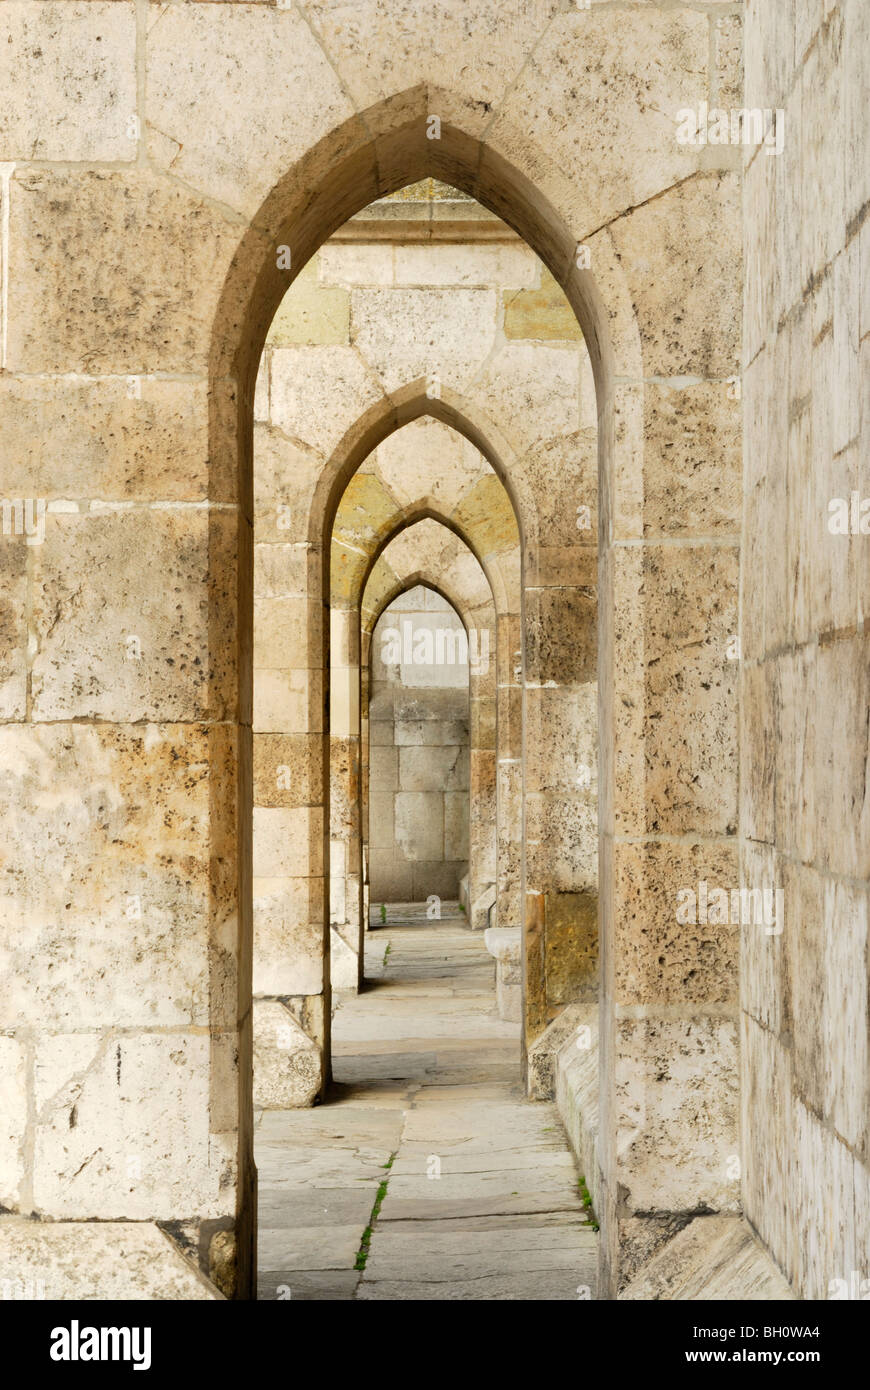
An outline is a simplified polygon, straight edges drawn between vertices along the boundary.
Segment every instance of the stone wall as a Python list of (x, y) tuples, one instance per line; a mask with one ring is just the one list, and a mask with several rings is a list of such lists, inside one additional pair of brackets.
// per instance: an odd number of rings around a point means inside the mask
[[(326, 1064), (328, 1017), (321, 945), (324, 866), (330, 862), (331, 981), (340, 989), (355, 988), (361, 977), (361, 934), (365, 921), (362, 845), (367, 811), (359, 743), (360, 685), (357, 625), (361, 592), (381, 547), (424, 516), (442, 518), (469, 545), (461, 591), (475, 557), (483, 564), (499, 616), (493, 651), (494, 701), (487, 713), (498, 729), (495, 797), (498, 921), (519, 928), (532, 905), (524, 1021), (533, 1037), (565, 1003), (597, 985), (597, 889), (595, 613), (595, 395), (590, 356), (564, 293), (538, 256), (500, 219), (452, 186), (427, 179), (365, 208), (321, 247), (284, 296), (266, 338), (255, 390), (255, 608), (254, 612), (255, 884), (255, 1017), (264, 1019), (258, 1056), (283, 1062), (274, 1040), (287, 1008)], [(330, 537), (329, 844), (322, 848), (316, 805), (322, 773), (307, 725), (320, 714), (303, 700), (314, 696), (323, 623), (313, 598), (305, 599), (304, 481), (341, 420), (349, 427), (377, 381), (387, 386), (423, 365), (426, 401), (440, 402), (463, 377), (471, 392), (525, 422), (525, 438), (536, 439), (533, 490), (554, 512), (547, 539), (560, 541), (548, 567), (545, 550), (526, 572), (526, 623), (522, 624), (521, 555), (516, 503), (488, 459), (459, 433), (427, 417), (410, 423), (366, 453), (340, 493)], [(276, 796), (274, 772), (299, 755), (308, 773)], [(482, 793), (489, 751), (472, 747), (473, 783)], [(553, 471), (571, 488), (567, 512), (552, 488)], [(486, 908), (472, 891), (472, 924), (484, 926)], [(480, 847), (486, 805), (481, 805), (470, 832)], [(430, 555), (427, 578), (441, 583), (440, 557)], [(536, 752), (527, 762), (523, 747), (524, 721)], [(487, 855), (472, 855), (473, 876)], [(272, 1103), (283, 1093), (276, 1076)]]
[[(462, 623), (447, 601), (433, 590), (417, 586), (386, 607), (374, 630), (371, 651), (372, 672), (368, 711), (369, 749), (369, 879), (371, 904), (425, 901), (431, 894), (443, 899), (459, 899), (459, 883), (469, 866), (469, 665), (460, 643), (468, 641)], [(444, 656), (439, 662), (435, 648), (436, 634), (450, 633), (449, 645), (442, 634)], [(394, 661), (393, 645), (406, 645)]]
[(784, 125), (781, 154), (753, 153), (745, 171), (745, 552), (742, 585), (742, 879), (751, 886), (783, 889), (785, 911), (772, 929), (743, 929), (741, 964), (743, 1189), (746, 1214), (802, 1297), (820, 1300), (870, 1273), (870, 1020), (868, 1016), (868, 873), (870, 869), (868, 582), (870, 578), (870, 535), (850, 523), (849, 511), (870, 495), (870, 175), (866, 131), (870, 99), (870, 10), (863, 0), (810, 0), (772, 5), (752, 0), (746, 14), (746, 105), (781, 108)]
[(366, 839), (369, 832), (367, 773), (371, 633), (385, 605), (427, 577), (460, 616), (466, 631), (477, 632), (476, 660), (469, 663), (469, 811), (467, 899), (467, 920), (472, 930), (486, 927), (491, 919), (490, 908), (510, 903), (516, 891), (514, 859), (506, 828), (500, 837), (498, 826), (504, 822), (504, 807), (498, 807), (498, 756), (509, 756), (509, 733), (497, 721), (497, 654), (499, 624), (492, 589), (478, 560), (458, 535), (444, 524), (428, 518), (407, 527), (389, 542), (374, 565), (364, 590), (361, 607), (362, 645), (362, 798), (361, 817)]
[[(515, 903), (523, 937), (528, 1036), (546, 1026), (550, 899), (572, 892), (573, 867), (560, 848), (589, 818), (588, 789), (578, 785), (577, 748), (586, 744), (579, 688), (599, 682), (602, 969), (600, 1150), (605, 1293), (688, 1211), (737, 1202), (726, 1162), (736, 1143), (736, 954), (731, 935), (673, 941), (673, 881), (715, 870), (734, 848), (737, 803), (736, 674), (726, 655), (737, 613), (740, 416), (725, 385), (740, 366), (740, 152), (676, 142), (675, 111), (740, 89), (740, 7), (704, 2), (566, 6), (559, 0), (486, 0), (437, 6), (206, 4), (13, 0), (0, 62), (8, 111), (0, 143), (0, 420), (8, 495), (47, 502), (43, 543), (9, 538), (3, 659), (2, 808), (4, 952), (1, 1026), (11, 1085), (2, 1145), (2, 1204), (53, 1221), (164, 1221), (209, 1270), (236, 1239), (227, 1289), (249, 1290), (253, 1244), (251, 877), (291, 880), (298, 971), (269, 983), (321, 1042), (315, 1069), (328, 1069), (328, 631), (330, 531), (342, 489), (374, 446), (426, 414), (456, 429), (486, 456), (510, 493), (521, 541), (524, 631), (512, 613), (503, 620), (501, 688), (529, 842)], [(291, 466), (290, 529), (279, 532), (274, 494), (254, 480), (275, 441), (254, 430), (255, 383), (265, 334), (294, 278), (339, 226), (385, 194), (433, 175), (476, 197), (535, 249), (581, 326), (595, 400), (582, 390), (581, 352), (509, 337), (492, 287), (425, 287), (411, 332), (381, 333), (387, 286), (351, 291), (368, 310), (346, 343), (295, 344), (270, 392)], [(287, 548), (253, 625), (254, 530)], [(818, 47), (808, 66), (810, 170), (828, 130)], [(253, 764), (270, 793), (252, 866)], [(765, 248), (758, 284), (782, 274)], [(252, 721), (274, 744), (253, 758)], [(847, 711), (857, 712), (858, 670), (845, 686)], [(579, 506), (591, 508), (591, 532), (577, 531)]]

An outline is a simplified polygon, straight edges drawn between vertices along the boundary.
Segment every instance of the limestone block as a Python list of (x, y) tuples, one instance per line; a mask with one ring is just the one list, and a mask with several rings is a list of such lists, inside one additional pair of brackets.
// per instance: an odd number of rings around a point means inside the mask
[(48, 513), (44, 544), (33, 547), (33, 627), (37, 649), (32, 662), (34, 717), (42, 720), (81, 717), (127, 720), (225, 718), (235, 706), (236, 654), (230, 637), (235, 625), (235, 518), (226, 512), (157, 510), (101, 513)]
[(321, 293), (325, 296), (332, 292), (328, 287), (336, 285), (343, 286), (342, 298), (350, 307), (346, 288), (358, 286), (385, 286), (394, 284), (394, 262), (397, 248), (390, 242), (368, 244), (333, 240), (324, 244), (317, 256), (317, 269)]
[(265, 732), (303, 731), (322, 731), (323, 725), (322, 673), (316, 669), (296, 669), (260, 667), (256, 670), (254, 680), (253, 723), (256, 731)]
[(314, 600), (296, 597), (264, 598), (254, 599), (254, 668), (279, 669), (315, 666), (322, 661), (322, 604)]
[(470, 709), (470, 740), (473, 751), (494, 750), (496, 737), (496, 700), (492, 697), (472, 699)]
[(729, 659), (729, 642), (737, 630), (737, 550), (730, 546), (698, 546), (687, 547), (647, 547), (644, 558), (646, 698), (647, 824), (654, 831), (725, 833), (735, 830), (737, 809), (736, 764), (737, 738), (736, 715), (737, 662)]
[(422, 747), (409, 746), (398, 748), (399, 786), (403, 792), (452, 791), (468, 791), (468, 758), (467, 747), (446, 745), (441, 747), (431, 746)]
[(614, 998), (624, 1005), (733, 1004), (737, 1001), (740, 924), (681, 923), (676, 918), (682, 889), (697, 894), (702, 879), (711, 891), (716, 887), (730, 891), (741, 886), (735, 846), (712, 844), (616, 844), (612, 847), (614, 874), (612, 916), (614, 977)]
[(526, 676), (536, 684), (551, 682), (561, 685), (571, 682), (586, 683), (595, 679), (597, 666), (597, 606), (595, 594), (585, 587), (574, 589), (527, 589), (526, 602), (527, 644), (526, 651)]
[(444, 847), (443, 852), (445, 860), (467, 860), (469, 856), (469, 797), (467, 791), (444, 791)]
[(235, 500), (235, 482), (208, 465), (206, 385), (202, 382), (166, 380), (148, 375), (131, 378), (0, 377), (0, 429), (4, 443), (4, 495), (78, 499), (200, 501), (208, 497), (215, 501)]
[[(830, 824), (840, 827), (838, 833), (818, 844), (819, 864), (834, 873), (864, 880), (870, 873), (870, 806), (865, 790), (865, 777), (870, 751), (865, 714), (870, 700), (870, 671), (868, 665), (870, 642), (866, 633), (834, 644), (820, 644), (816, 658), (810, 720), (815, 733), (813, 800), (816, 808), (823, 808)], [(793, 795), (805, 795), (805, 777), (800, 776), (800, 764), (793, 761), (789, 768), (783, 766), (781, 776), (794, 780)], [(809, 704), (796, 697), (796, 715)], [(830, 718), (830, 711), (837, 710), (836, 722)]]
[[(522, 756), (523, 723), (522, 718), (522, 689), (516, 684), (506, 685), (500, 682), (496, 697), (497, 750), (499, 764), (503, 764), (519, 760)], [(503, 638), (499, 648), (504, 646)]]
[(541, 1037), (545, 1040), (553, 1029), (553, 1044), (557, 1042), (563, 1029), (566, 1035), (555, 1057), (555, 1097), (561, 1119), (592, 1201), (593, 1211), (600, 1216), (602, 1212), (601, 1165), (598, 1149), (600, 1092), (598, 1009), (592, 1004), (566, 1007)]
[(26, 1072), (27, 1060), (24, 1044), (12, 1036), (0, 1036), (0, 1151), (0, 1202), (6, 1210), (19, 1208), (21, 1186), (26, 1173), (24, 1151), (25, 1133), (28, 1121)]
[(800, 932), (800, 887), (796, 880), (796, 867), (785, 860), (771, 846), (746, 842), (740, 849), (740, 883), (749, 889), (782, 888), (782, 911), (777, 907), (775, 924), (747, 922), (740, 927), (740, 1000), (742, 1009), (778, 1036), (787, 1026), (792, 1006), (789, 996), (788, 966), (795, 934)]
[(395, 794), (395, 833), (396, 841), (407, 859), (438, 861), (443, 853), (443, 798), (438, 792), (412, 791), (403, 790)]
[(757, 666), (744, 662), (741, 669), (740, 701), (743, 714), (740, 722), (741, 808), (741, 822), (748, 839), (773, 843), (775, 838), (776, 746), (780, 718), (779, 695), (776, 663), (770, 662)]
[(345, 919), (346, 901), (346, 884), (345, 880), (347, 860), (347, 847), (343, 840), (330, 839), (329, 874), (330, 920), (332, 924), (344, 923)]
[(285, 434), (320, 452), (325, 457), (331, 455), (346, 432), (369, 407), (382, 399), (382, 389), (371, 375), (371, 370), (354, 347), (327, 345), (272, 349), (271, 385), (272, 423)]
[(738, 1216), (698, 1216), (666, 1244), (619, 1295), (620, 1300), (761, 1301), (786, 1301), (795, 1299), (796, 1295), (747, 1222)]
[(370, 898), (372, 904), (392, 902), (405, 902), (412, 901), (412, 863), (395, 859), (393, 850), (382, 850), (371, 847), (370, 852)]
[(118, 1034), (80, 1033), (45, 1037), (37, 1044), (34, 1075), (36, 1113), (33, 1168), (34, 1210), (66, 1220), (98, 1215), (102, 1219), (166, 1220), (228, 1216), (234, 1214), (236, 1197), (235, 1066), (231, 1034), (224, 1039), (175, 1032), (170, 1034)]
[[(610, 229), (632, 289), (643, 345), (645, 374), (729, 377), (740, 367), (741, 277), (742, 255), (741, 239), (740, 180), (736, 174), (700, 174), (678, 185), (650, 203), (636, 207)], [(687, 105), (681, 98), (675, 108)], [(636, 152), (632, 150), (632, 166), (636, 161)]]
[(330, 934), (330, 981), (332, 990), (347, 990), (356, 991), (358, 987), (360, 966), (358, 953), (345, 941), (340, 933), (333, 929)]
[(832, 444), (836, 456), (854, 441), (860, 430), (860, 378), (859, 355), (860, 329), (860, 273), (859, 242), (857, 236), (840, 253), (833, 267), (833, 369), (837, 387), (832, 400)]
[[(468, 123), (481, 123), (521, 70), (530, 47), (558, 7), (556, 0), (548, 0), (532, 10), (521, 0), (510, 0), (497, 4), (490, 0), (476, 8), (473, 18), (447, 4), (428, 14), (412, 0), (403, 0), (386, 12), (377, 0), (306, 0), (304, 10), (334, 61), (339, 62), (343, 83), (362, 109), (392, 93), (407, 91), (423, 81), (442, 89), (434, 103), (445, 121), (452, 115), (445, 93), (454, 92)], [(457, 51), (463, 54), (461, 67), (456, 64)]]
[[(802, 222), (801, 257), (801, 283), (805, 284), (833, 260), (843, 242), (843, 228), (847, 221), (846, 124), (842, 112), (844, 85), (843, 56), (843, 11), (839, 7), (832, 14), (830, 23), (819, 30), (817, 40), (808, 53), (800, 78), (802, 91), (800, 137)], [(827, 190), (825, 199), (818, 199), (819, 179)], [(786, 130), (786, 141), (794, 139), (798, 132)], [(848, 201), (857, 200), (857, 193), (852, 189)]]
[(468, 915), (470, 926), (475, 930), (497, 925), (496, 896), (496, 889), (493, 883), (484, 884), (483, 889), (477, 897), (464, 904)]
[(526, 735), (530, 755), (526, 775), (526, 786), (529, 791), (561, 789), (584, 791), (593, 804), (597, 785), (597, 686), (594, 680), (580, 686), (528, 688), (525, 693)]
[(437, 379), (441, 387), (464, 393), (494, 347), (497, 301), (495, 291), (462, 288), (406, 289), (356, 289), (351, 294), (352, 339), (381, 382), (383, 390), (389, 393), (410, 382)]
[[(325, 273), (329, 251), (340, 249), (326, 244), (318, 255), (311, 259), (293, 282), (278, 307), (267, 334), (267, 345), (275, 347), (293, 347), (299, 345), (347, 344), (349, 340), (350, 300), (347, 290), (322, 283), (335, 277)], [(381, 247), (373, 247), (382, 260), (385, 253)]]
[(777, 844), (785, 852), (795, 851), (811, 863), (815, 857), (816, 825), (815, 816), (817, 771), (813, 777), (800, 776), (800, 769), (810, 767), (817, 769), (815, 726), (805, 713), (813, 704), (813, 693), (816, 683), (817, 652), (814, 646), (795, 653), (786, 653), (777, 661), (774, 676), (778, 691), (779, 727), (780, 733), (776, 744), (775, 817)]
[[(513, 151), (506, 130), (520, 131), (575, 181), (585, 212), (585, 227), (590, 231), (689, 175), (692, 165), (691, 154), (675, 140), (676, 111), (706, 98), (709, 33), (706, 15), (685, 11), (664, 13), (652, 7), (632, 14), (630, 27), (614, 24), (611, 12), (571, 8), (554, 19), (506, 101), (490, 138), (508, 159)], [(579, 106), (591, 116), (580, 123), (567, 115)], [(611, 151), (611, 159), (601, 161), (600, 149)]]
[(253, 987), (255, 994), (271, 996), (296, 996), (320, 994), (323, 988), (323, 945), (324, 937), (323, 878), (255, 876), (253, 880), (254, 910)]
[(259, 877), (319, 877), (324, 873), (323, 806), (312, 805), (297, 807), (269, 807), (255, 806), (253, 814), (253, 873)]
[[(29, 545), (26, 535), (13, 535), (0, 534), (0, 716), (4, 719), (21, 719), (25, 718), (27, 699), (27, 565)], [(35, 521), (37, 529), (34, 540), (38, 538), (39, 512), (23, 512), (23, 519)]]
[(398, 751), (392, 746), (376, 745), (370, 748), (369, 763), (369, 786), (371, 791), (393, 791), (399, 786), (398, 771)]
[(539, 263), (530, 248), (518, 240), (515, 244), (498, 245), (488, 244), (398, 244), (395, 249), (394, 281), (397, 286), (490, 286), (523, 288), (535, 284), (539, 273)]
[(719, 17), (715, 25), (716, 85), (715, 98), (716, 104), (727, 109), (738, 108), (743, 105), (743, 33), (742, 16), (736, 14)]
[(332, 665), (340, 667), (352, 667), (359, 665), (360, 653), (360, 634), (357, 613), (333, 608), (330, 617), (330, 645)]
[(378, 447), (375, 456), (377, 472), (391, 493), (403, 507), (428, 494), (443, 507), (452, 507), (466, 489), (491, 472), (491, 466), (465, 437), (445, 424), (430, 417), (421, 417), (389, 435)]
[(394, 726), (391, 719), (372, 719), (369, 724), (369, 740), (370, 746), (394, 746)]
[(495, 927), (486, 929), (484, 936), (486, 948), (496, 961), (496, 995), (499, 1017), (507, 1021), (520, 1022), (522, 1018), (522, 978), (521, 967), (522, 933), (519, 927)]
[[(58, 724), (0, 727), (4, 857), (2, 973), (0, 980), (0, 1021), (5, 1028), (43, 1017), (59, 1028), (227, 1026), (236, 1018), (237, 885), (228, 846), (240, 832), (235, 812), (238, 771), (235, 734), (228, 727)], [(40, 873), (33, 873), (33, 845), (39, 845)]]
[(394, 796), (392, 792), (378, 792), (372, 791), (370, 798), (370, 837), (369, 842), (372, 848), (385, 849), (394, 845), (394, 825), (393, 820)]
[(321, 1085), (321, 1060), (319, 1047), (306, 1034), (289, 1011), (279, 1002), (257, 1001), (254, 1008), (254, 1105), (266, 1109), (290, 1109), (311, 1106)]
[(319, 578), (317, 561), (305, 543), (258, 543), (254, 544), (254, 587), (257, 597), (263, 599), (288, 598), (300, 598), (314, 590)]
[(582, 342), (582, 334), (576, 317), (561, 287), (546, 267), (541, 266), (540, 288), (503, 291), (504, 307), (504, 332), (507, 339), (556, 340)]
[(527, 1069), (528, 1080), (527, 1085), (529, 1098), (536, 1100), (553, 1100), (555, 1096), (556, 1074), (556, 1058), (564, 1042), (576, 1040), (580, 1024), (592, 1011), (589, 1006), (573, 1003), (565, 1007), (535, 1040), (528, 1050)]
[(332, 944), (330, 954), (330, 973), (331, 987), (333, 991), (347, 991), (356, 992), (359, 985), (359, 957), (335, 931), (332, 935)]
[[(468, 742), (469, 732), (467, 719), (459, 717), (453, 720), (445, 720), (436, 718), (412, 720), (398, 720), (394, 727), (394, 740), (397, 747), (417, 747), (458, 745)], [(465, 703), (463, 695), (461, 703)]]
[(352, 737), (359, 728), (360, 714), (360, 675), (358, 667), (338, 667), (331, 672), (330, 699), (330, 712), (331, 730), (336, 736)]
[(258, 543), (307, 544), (309, 537), (309, 516), (315, 489), (322, 467), (322, 460), (318, 453), (298, 442), (294, 442), (270, 424), (254, 423), (254, 483), (256, 535)]
[(420, 860), (411, 863), (411, 877), (412, 901), (423, 902), (433, 894), (443, 900), (457, 901), (459, 894), (459, 880), (469, 867), (467, 857), (462, 860), (450, 860), (440, 859), (432, 861)]
[[(773, 324), (779, 324), (791, 309), (800, 304), (802, 298), (801, 263), (802, 214), (801, 209), (801, 182), (796, 167), (800, 158), (799, 140), (791, 137), (799, 130), (802, 92), (797, 82), (783, 104), (784, 129), (787, 133), (784, 153), (771, 161), (765, 155), (765, 162), (774, 162), (775, 192), (775, 224), (771, 230), (777, 249), (773, 259)], [(757, 256), (760, 243), (756, 241), (748, 248), (752, 256)], [(757, 287), (746, 284), (747, 295), (757, 293)], [(753, 280), (759, 278), (757, 270), (751, 272)]]
[(261, 807), (293, 807), (320, 805), (323, 797), (323, 736), (319, 734), (288, 734), (258, 733), (253, 740), (254, 776), (254, 803)]
[(545, 913), (545, 968), (547, 1005), (551, 1008), (588, 998), (597, 992), (599, 964), (598, 923), (598, 895), (594, 889), (573, 893), (547, 893)]
[(644, 394), (644, 531), (652, 535), (707, 536), (717, 534), (736, 536), (740, 531), (742, 454), (740, 401), (730, 399), (725, 384), (705, 382), (679, 385), (646, 383)]
[(480, 388), (485, 394), (489, 417), (498, 421), (500, 429), (519, 453), (546, 437), (569, 434), (581, 427), (578, 399), (580, 394), (580, 363), (574, 346), (556, 347), (536, 343), (509, 341), (491, 354), (480, 376)]
[(846, 202), (845, 211), (847, 225), (859, 212), (870, 194), (867, 172), (863, 158), (863, 127), (867, 93), (870, 88), (870, 32), (866, 7), (857, 0), (847, 0), (842, 10), (844, 24), (843, 31), (843, 55), (845, 119)]
[[(576, 547), (586, 544), (594, 550), (597, 544), (597, 500), (598, 486), (597, 439), (595, 430), (583, 428), (568, 435), (560, 435), (540, 441), (527, 452), (520, 464), (521, 476), (527, 480), (534, 496), (540, 544), (553, 547)], [(579, 512), (581, 507), (588, 508), (588, 516)], [(558, 476), (560, 485), (554, 488), (554, 479)]]
[(603, 417), (601, 423), (602, 443), (612, 459), (612, 466), (599, 502), (608, 532), (615, 540), (636, 539), (642, 535), (644, 500), (643, 458), (644, 448), (643, 403), (646, 388), (634, 383), (618, 383), (613, 390), (613, 415)]
[(347, 841), (358, 832), (360, 813), (359, 794), (360, 786), (359, 741), (355, 739), (340, 739), (333, 737), (330, 741), (330, 822), (332, 836)]
[[(346, 542), (349, 547), (358, 549), (364, 547), (371, 553), (377, 541), (396, 520), (396, 501), (376, 474), (359, 471), (348, 481), (336, 514), (333, 533), (334, 540)], [(359, 590), (340, 586), (337, 592), (353, 601)]]
[(510, 499), (502, 482), (495, 474), (491, 473), (484, 476), (467, 490), (457, 504), (452, 518), (472, 540), (479, 555), (490, 556), (500, 552), (510, 550), (518, 545), (518, 534), (516, 517)]
[[(198, 5), (173, 6), (152, 17), (147, 37), (147, 123), (162, 138), (150, 141), (149, 154), (187, 183), (207, 191), (211, 197), (251, 215), (285, 171), (330, 130), (354, 114), (339, 79), (305, 21), (294, 9), (227, 4), (216, 17)], [(250, 111), (250, 93), (257, 92), (256, 112)]]
[(786, 885), (784, 944), (788, 974), (789, 1021), (794, 1032), (793, 1061), (795, 1081), (802, 1098), (818, 1115), (828, 1119), (838, 1135), (855, 1151), (863, 1152), (868, 1138), (866, 1096), (870, 1078), (868, 1063), (868, 1011), (865, 984), (854, 964), (865, 959), (868, 928), (868, 894), (863, 887), (826, 880), (808, 866), (793, 866)]
[(737, 1129), (737, 1040), (734, 1022), (720, 1018), (686, 1020), (616, 1020), (614, 1106), (618, 1119), (616, 1142), (618, 1180), (626, 1187), (628, 1208), (646, 1213), (678, 1211), (704, 1205), (715, 1211), (737, 1211), (739, 1204), (739, 1184), (732, 1176), (728, 1160), (739, 1152)]
[(551, 888), (558, 893), (588, 891), (594, 892), (597, 886), (598, 830), (595, 801), (589, 797), (588, 792), (579, 789), (575, 792), (532, 793), (527, 796), (526, 809), (527, 823), (526, 858), (528, 883), (536, 892)]
[(184, 1257), (170, 1237), (150, 1221), (122, 1222), (82, 1222), (36, 1223), (9, 1216), (0, 1217), (0, 1266), (10, 1279), (12, 1299), (42, 1298), (75, 1302), (115, 1300), (221, 1300), (223, 1295)]
[(0, 84), (7, 97), (0, 133), (5, 159), (25, 161), (134, 161), (137, 155), (137, 138), (129, 125), (137, 109), (135, 7), (131, 4), (103, 3), (76, 3), (59, 6), (12, 0), (3, 7), (6, 38), (0, 58)]
[[(238, 238), (238, 227), (178, 181), (166, 181), (143, 167), (123, 171), (17, 170), (10, 200), (8, 334), (8, 364), (16, 370), (136, 374), (153, 372), (205, 374), (217, 304)], [(94, 254), (95, 237), (99, 238), (99, 254)]]
[(746, 359), (750, 363), (754, 356), (764, 345), (775, 328), (774, 312), (776, 285), (773, 277), (766, 268), (770, 245), (775, 245), (781, 232), (781, 225), (777, 215), (777, 159), (763, 154), (754, 157), (745, 172), (744, 183), (745, 213), (747, 224), (755, 227), (755, 237), (747, 243), (747, 270), (744, 303), (744, 331)]

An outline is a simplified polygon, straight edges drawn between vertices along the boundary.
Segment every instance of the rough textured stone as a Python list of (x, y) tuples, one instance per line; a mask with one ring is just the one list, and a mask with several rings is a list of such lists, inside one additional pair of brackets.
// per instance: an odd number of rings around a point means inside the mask
[(74, 1301), (153, 1300), (199, 1300), (220, 1299), (223, 1295), (180, 1254), (170, 1237), (149, 1221), (92, 1224), (83, 1222), (33, 1223), (6, 1216), (0, 1218), (0, 1265), (10, 1282), (12, 1299), (42, 1299)]
[(311, 1105), (321, 1085), (321, 1062), (319, 1049), (298, 1024), (291, 1013), (279, 1002), (259, 1001), (254, 1012), (254, 1104), (267, 1109), (287, 1109)]
[(742, 1300), (794, 1300), (796, 1295), (746, 1222), (732, 1216), (698, 1217), (667, 1244), (619, 1296), (621, 1300), (680, 1300), (703, 1301)]

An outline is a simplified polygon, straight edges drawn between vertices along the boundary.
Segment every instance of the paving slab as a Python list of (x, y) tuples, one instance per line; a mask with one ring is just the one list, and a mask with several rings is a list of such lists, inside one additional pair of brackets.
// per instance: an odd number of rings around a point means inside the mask
[[(493, 964), (480, 934), (469, 932), (462, 915), (448, 909), (437, 924), (425, 918), (425, 905), (388, 906), (388, 928), (367, 933), (366, 986), (359, 995), (341, 994), (333, 1018), (334, 1083), (324, 1105), (309, 1111), (265, 1112), (256, 1119), (255, 1144), (260, 1186), (260, 1298), (384, 1301), (584, 1300), (595, 1295), (598, 1239), (580, 1199), (577, 1169), (554, 1105), (526, 1099), (520, 1073), (519, 1026), (498, 1018)], [(386, 1184), (362, 1271), (354, 1268), (378, 1192)]]

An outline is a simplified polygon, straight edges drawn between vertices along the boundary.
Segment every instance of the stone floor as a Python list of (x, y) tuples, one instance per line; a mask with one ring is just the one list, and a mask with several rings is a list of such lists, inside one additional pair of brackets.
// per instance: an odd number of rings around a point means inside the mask
[(259, 1173), (259, 1297), (263, 1299), (560, 1300), (594, 1297), (597, 1238), (580, 1201), (577, 1171), (554, 1105), (526, 1102), (520, 1082), (518, 1025), (501, 1021), (495, 1012), (494, 963), (485, 950), (482, 933), (469, 933), (455, 904), (449, 904), (440, 923), (427, 921), (421, 905), (399, 905), (367, 936), (365, 992), (340, 999), (334, 1021), (334, 1087), (328, 1103), (309, 1111), (262, 1112), (256, 1126), (256, 1157)]

